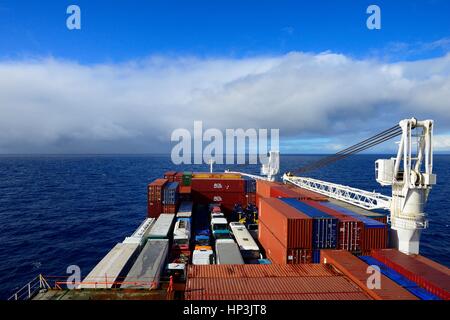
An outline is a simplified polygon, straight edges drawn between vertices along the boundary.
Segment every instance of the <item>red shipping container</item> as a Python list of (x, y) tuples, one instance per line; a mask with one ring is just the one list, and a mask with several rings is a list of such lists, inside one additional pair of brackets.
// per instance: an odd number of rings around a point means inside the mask
[(193, 200), (201, 204), (208, 204), (212, 203), (225, 204), (234, 204), (238, 203), (244, 206), (246, 202), (246, 198), (244, 193), (216, 192), (197, 192), (193, 190), (192, 191)]
[(350, 251), (357, 252), (361, 250), (361, 242), (363, 230), (364, 226), (362, 222), (350, 216), (341, 213), (337, 211), (327, 207), (320, 205), (318, 201), (304, 200), (303, 202), (308, 205), (317, 209), (325, 213), (335, 217), (339, 220), (339, 236), (338, 249)]
[(174, 181), (174, 178), (177, 172), (175, 171), (168, 171), (164, 173), (164, 179), (167, 179), (169, 183)]
[(160, 202), (155, 202), (149, 201), (148, 204), (148, 212), (147, 216), (153, 218), (158, 218), (162, 211), (162, 203)]
[(376, 228), (372, 228), (365, 226), (363, 227), (361, 241), (361, 251), (362, 255), (369, 255), (372, 249), (382, 249), (387, 248), (388, 236), (388, 230), (386, 225), (383, 227)]
[(437, 269), (428, 264), (422, 262), (395, 249), (386, 249), (382, 250), (373, 250), (370, 255), (387, 266), (398, 272), (410, 280), (413, 281), (423, 288), (429, 291), (433, 294), (445, 300), (450, 300), (450, 278), (447, 273)]
[(280, 184), (278, 183), (261, 180), (256, 180), (256, 192), (259, 197), (263, 197), (267, 198), (271, 196), (271, 188), (275, 186), (280, 186)]
[(162, 190), (164, 186), (168, 181), (167, 179), (156, 179), (156, 180), (149, 184), (148, 187), (148, 200), (150, 201), (154, 201), (158, 202), (162, 201)]
[(266, 225), (282, 245), (289, 248), (299, 248), (312, 249), (312, 237), (313, 219), (278, 199), (274, 198), (262, 198), (260, 201), (260, 205), (258, 219)]
[(284, 185), (279, 185), (281, 186), (272, 186), (270, 190), (270, 196), (273, 197), (292, 198), (299, 198), (299, 194), (295, 192), (291, 189)]
[(236, 193), (240, 193), (245, 194), (245, 181), (242, 179), (197, 179), (193, 178), (191, 185), (193, 191), (204, 192), (221, 192)]
[(179, 189), (179, 193), (182, 194), (190, 194), (191, 192), (191, 186), (186, 186), (180, 185)]
[(450, 269), (445, 266), (438, 263), (423, 256), (419, 255), (411, 255), (409, 256), (413, 258), (416, 260), (428, 265), (432, 268), (444, 273), (445, 274), (450, 277)]
[(162, 212), (165, 213), (176, 213), (177, 211), (176, 209), (177, 205), (175, 204), (164, 204), (162, 208)]
[(298, 198), (304, 200), (323, 201), (328, 201), (328, 197), (312, 191), (295, 186), (288, 184), (286, 186), (293, 191), (298, 194)]
[(182, 172), (177, 172), (174, 176), (174, 181), (179, 183), (181, 186), (182, 182), (182, 178), (184, 173)]
[(259, 219), (258, 228), (258, 237), (259, 241), (265, 250), (267, 257), (275, 264), (289, 264), (312, 263), (312, 249), (296, 248), (287, 248), (280, 242), (263, 222)]
[(368, 273), (368, 269), (369, 265), (347, 251), (341, 250), (321, 250), (320, 253), (321, 259), (321, 263), (327, 264), (331, 264), (349, 278), (362, 289), (372, 297), (377, 300), (418, 300), (418, 298), (402, 287), (384, 275), (381, 275), (381, 284), (380, 289), (376, 289), (368, 288), (367, 283), (371, 273)]

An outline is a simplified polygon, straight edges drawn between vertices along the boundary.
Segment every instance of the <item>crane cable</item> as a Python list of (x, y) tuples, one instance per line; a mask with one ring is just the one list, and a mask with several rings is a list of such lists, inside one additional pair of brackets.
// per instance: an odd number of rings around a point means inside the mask
[(396, 125), (373, 136), (347, 148), (340, 151), (335, 154), (326, 157), (320, 160), (311, 163), (293, 172), (296, 173), (303, 173), (323, 167), (334, 162), (345, 158), (351, 155), (362, 151), (391, 139), (401, 134), (402, 130), (400, 126)]

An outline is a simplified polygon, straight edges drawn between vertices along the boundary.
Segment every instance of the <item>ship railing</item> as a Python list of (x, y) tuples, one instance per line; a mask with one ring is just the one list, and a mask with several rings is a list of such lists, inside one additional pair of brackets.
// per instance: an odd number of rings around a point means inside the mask
[(47, 281), (42, 274), (40, 274), (25, 285), (8, 298), (8, 300), (29, 300), (33, 297), (41, 290), (45, 289), (49, 289), (51, 288)]

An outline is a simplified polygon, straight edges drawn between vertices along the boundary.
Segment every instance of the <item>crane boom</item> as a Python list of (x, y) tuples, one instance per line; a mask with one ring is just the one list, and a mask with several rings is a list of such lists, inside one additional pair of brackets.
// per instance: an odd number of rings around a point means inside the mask
[(285, 173), (282, 178), (284, 183), (290, 183), (299, 187), (313, 191), (335, 199), (343, 201), (368, 210), (381, 209), (389, 210), (392, 198), (383, 194), (374, 192), (370, 192), (347, 186), (324, 181), (311, 178), (291, 176)]

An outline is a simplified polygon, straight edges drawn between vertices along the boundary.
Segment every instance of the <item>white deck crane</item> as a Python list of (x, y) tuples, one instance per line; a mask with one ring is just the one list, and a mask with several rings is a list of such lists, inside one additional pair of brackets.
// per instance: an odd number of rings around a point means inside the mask
[[(296, 176), (288, 173), (283, 175), (283, 182), (292, 184), (369, 210), (379, 209), (390, 210), (388, 221), (391, 225), (391, 237), (394, 247), (407, 254), (418, 254), (419, 250), (421, 230), (428, 227), (424, 206), (431, 189), (436, 182), (436, 175), (432, 173), (433, 165), (433, 120), (418, 121), (414, 118), (401, 120), (398, 125), (353, 146), (308, 166), (307, 169), (318, 168), (388, 140), (401, 134), (397, 156), (390, 159), (380, 159), (375, 162), (375, 168), (376, 180), (383, 186), (392, 186), (392, 197), (380, 193), (372, 192), (306, 177)], [(279, 152), (270, 152), (269, 162), (262, 167), (261, 174), (266, 177), (237, 172), (249, 178), (273, 181), (279, 170)]]
[[(385, 209), (390, 211), (389, 221), (391, 225), (391, 237), (394, 247), (407, 254), (419, 254), (420, 237), (422, 229), (427, 228), (428, 224), (424, 210), (424, 206), (428, 198), (429, 193), (432, 187), (436, 182), (436, 175), (432, 173), (433, 165), (433, 120), (419, 121), (415, 118), (400, 120), (401, 136), (397, 156), (390, 159), (379, 159), (375, 163), (376, 180), (383, 186), (392, 186), (392, 197), (373, 192), (369, 192), (346, 186), (304, 177), (298, 177), (287, 174), (283, 175), (283, 181), (293, 184), (366, 209)], [(413, 146), (413, 138), (417, 139)], [(412, 135), (414, 130), (416, 134)]]

